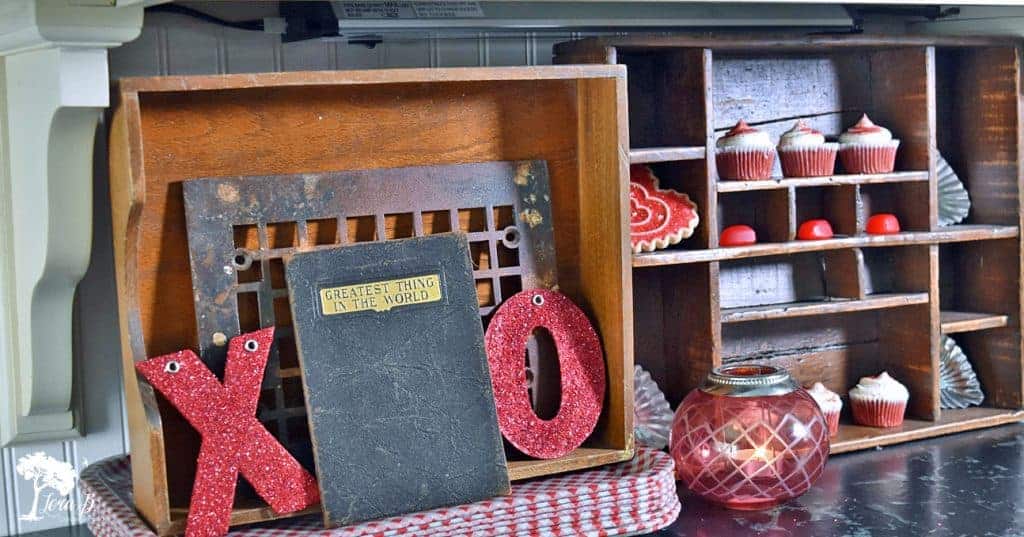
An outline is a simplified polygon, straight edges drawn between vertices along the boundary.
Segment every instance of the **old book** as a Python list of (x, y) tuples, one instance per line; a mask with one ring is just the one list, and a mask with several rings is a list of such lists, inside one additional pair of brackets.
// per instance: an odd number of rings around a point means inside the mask
[(477, 501), (511, 492), (506, 463), (497, 421), (466, 235), (448, 233), (408, 239), (360, 244), (293, 255), (286, 263), (286, 274), (326, 526), (331, 527), (422, 510)]

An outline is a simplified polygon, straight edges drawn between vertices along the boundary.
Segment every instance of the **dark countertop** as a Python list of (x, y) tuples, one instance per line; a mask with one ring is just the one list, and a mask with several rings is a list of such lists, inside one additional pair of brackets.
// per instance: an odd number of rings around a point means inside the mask
[[(657, 537), (765, 537), (790, 536), (831, 537), (944, 536), (999, 537), (1024, 536), (1024, 424), (1015, 424), (987, 430), (968, 432), (886, 448), (841, 455), (831, 458), (822, 477), (807, 494), (779, 508), (760, 512), (738, 512), (715, 507), (682, 492), (683, 511), (674, 525), (653, 535)], [(88, 531), (79, 527), (29, 534), (35, 537), (89, 537)]]
[(831, 458), (821, 478), (807, 494), (775, 509), (761, 512), (740, 512), (721, 509), (681, 491), (683, 507), (680, 517), (672, 526), (655, 534), (659, 537), (786, 536), (841, 537), (909, 537), (923, 535), (950, 536), (1024, 536), (1024, 424), (1015, 424), (986, 430), (969, 432), (896, 446), (841, 455)]

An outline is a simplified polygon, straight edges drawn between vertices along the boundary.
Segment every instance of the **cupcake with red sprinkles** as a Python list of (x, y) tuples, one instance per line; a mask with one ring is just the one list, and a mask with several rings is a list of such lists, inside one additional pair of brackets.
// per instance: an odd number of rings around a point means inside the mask
[(763, 180), (770, 179), (775, 157), (775, 147), (767, 133), (748, 125), (741, 119), (733, 128), (716, 141), (716, 162), (720, 178), (727, 180)]
[(778, 147), (778, 152), (784, 177), (794, 177), (792, 178), (829, 176), (833, 174), (839, 144), (826, 142), (824, 135), (820, 132), (808, 126), (804, 121), (800, 120), (789, 130), (782, 135)]
[(839, 140), (839, 157), (842, 164), (847, 173), (866, 174), (890, 173), (894, 170), (896, 154), (900, 141), (893, 138), (892, 133), (887, 129), (873, 123), (865, 113), (857, 123), (840, 135)]

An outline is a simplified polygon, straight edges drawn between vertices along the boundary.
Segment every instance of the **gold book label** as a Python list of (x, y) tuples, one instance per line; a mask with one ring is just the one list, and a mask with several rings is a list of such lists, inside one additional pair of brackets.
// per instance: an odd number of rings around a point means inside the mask
[(366, 311), (385, 312), (398, 307), (442, 301), (441, 279), (439, 274), (429, 274), (420, 276), (326, 288), (319, 290), (322, 314), (326, 316)]

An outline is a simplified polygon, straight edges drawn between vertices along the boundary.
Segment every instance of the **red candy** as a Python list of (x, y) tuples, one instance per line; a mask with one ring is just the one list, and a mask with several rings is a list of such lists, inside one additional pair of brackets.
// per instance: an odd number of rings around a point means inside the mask
[(190, 349), (136, 363), (136, 370), (173, 404), (201, 435), (202, 439), (186, 528), (186, 537), (208, 537), (224, 535), (228, 530), (237, 480), (240, 472), (275, 512), (281, 514), (299, 511), (319, 502), (318, 483), (267, 430), (255, 417), (262, 379), (273, 340), (274, 328), (269, 328), (233, 338), (230, 343), (223, 384)]
[(819, 240), (832, 238), (834, 235), (830, 224), (827, 220), (821, 219), (812, 219), (802, 223), (798, 229), (797, 238), (801, 240)]
[(726, 227), (721, 233), (719, 239), (719, 245), (723, 247), (751, 245), (757, 242), (756, 232), (753, 228), (747, 225), (740, 224)]
[(868, 234), (877, 235), (896, 234), (900, 232), (900, 225), (895, 215), (888, 213), (879, 213), (871, 216), (868, 220), (866, 226), (866, 231)]
[[(581, 445), (594, 429), (601, 413), (606, 388), (605, 369), (600, 341), (588, 318), (569, 298), (557, 292), (541, 289), (520, 292), (507, 300), (498, 308), (487, 328), (485, 342), (495, 396), (499, 426), (503, 436), (523, 454), (543, 459), (557, 458), (569, 453)], [(531, 406), (524, 360), (528, 338), (538, 326), (547, 329), (556, 344), (561, 375), (561, 404), (558, 414), (550, 420), (540, 420)]]

